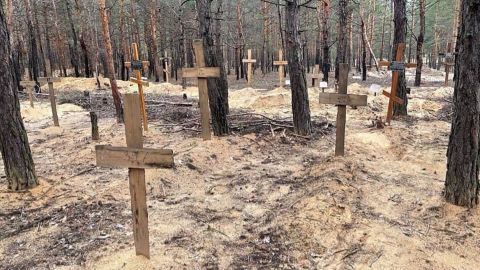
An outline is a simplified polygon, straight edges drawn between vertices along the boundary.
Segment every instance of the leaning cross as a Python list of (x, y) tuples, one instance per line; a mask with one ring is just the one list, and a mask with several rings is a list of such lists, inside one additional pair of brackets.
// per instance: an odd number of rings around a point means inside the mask
[(148, 120), (146, 108), (145, 103), (145, 99), (143, 91), (143, 86), (148, 87), (149, 85), (148, 81), (142, 81), (141, 71), (145, 68), (149, 66), (149, 61), (140, 61), (139, 58), (138, 48), (136, 43), (132, 43), (132, 50), (133, 58), (132, 62), (125, 62), (125, 66), (135, 71), (135, 78), (130, 78), (130, 81), (137, 84), (139, 92), (140, 100), (140, 106), (142, 114), (143, 124), (144, 130), (148, 132)]
[(320, 65), (316, 64), (313, 70), (313, 73), (311, 77), (312, 79), (312, 87), (314, 87), (318, 84), (317, 83), (320, 79)]
[(48, 77), (40, 77), (38, 80), (43, 83), (48, 83), (49, 93), (49, 97), (51, 105), (52, 112), (54, 124), (55, 126), (59, 126), (59, 122), (57, 113), (56, 104), (56, 100), (55, 93), (53, 85), (54, 82), (60, 82), (61, 80), (60, 78)]
[(413, 68), (417, 65), (413, 63), (406, 63), (400, 61), (402, 61), (405, 48), (405, 43), (399, 43), (397, 47), (396, 59), (392, 62), (386, 61), (380, 61), (379, 64), (381, 66), (386, 66), (392, 71), (392, 75), (391, 92), (383, 91), (383, 94), (389, 98), (389, 102), (388, 106), (386, 122), (389, 123), (393, 118), (393, 109), (394, 103), (400, 104), (404, 104), (404, 100), (397, 96), (398, 83), (400, 72), (404, 72), (405, 68)]
[(283, 59), (283, 51), (281, 50), (279, 50), (279, 59), (278, 61), (274, 61), (274, 65), (279, 67), (279, 78), (280, 86), (282, 89), (284, 85), (285, 73), (284, 69), (287, 64), (288, 66), (288, 62)]
[(337, 115), (336, 130), (336, 141), (335, 156), (344, 156), (345, 152), (345, 137), (346, 115), (346, 106), (367, 106), (367, 95), (356, 95), (347, 93), (348, 79), (349, 65), (344, 63), (339, 65), (339, 82), (338, 93), (319, 93), (319, 102), (322, 104), (330, 104), (337, 105), (338, 109)]
[(248, 58), (242, 60), (243, 63), (247, 63), (247, 78), (248, 82), (247, 82), (249, 86), (253, 83), (253, 64), (256, 63), (256, 59), (252, 59), (252, 50), (250, 49), (248, 49)]
[(183, 78), (198, 78), (199, 99), (201, 116), (202, 136), (204, 140), (210, 140), (211, 138), (209, 110), (208, 83), (208, 78), (216, 77), (220, 77), (220, 68), (216, 67), (206, 67), (205, 57), (204, 53), (203, 42), (202, 40), (194, 40), (193, 45), (195, 53), (196, 59), (196, 68), (184, 68), (182, 72), (183, 72)]
[(136, 254), (150, 258), (149, 236), (148, 225), (148, 216), (145, 180), (145, 169), (150, 168), (172, 168), (174, 164), (173, 151), (166, 149), (149, 149), (143, 148), (143, 141), (142, 126), (140, 120), (141, 116), (140, 107), (140, 99), (138, 94), (125, 94), (125, 130), (127, 147), (116, 147), (104, 145), (96, 145), (96, 162), (98, 167), (119, 168), (129, 168), (129, 186), (130, 192), (133, 223), (133, 231)]
[(159, 59), (163, 60), (165, 63), (165, 69), (163, 70), (165, 74), (166, 78), (166, 83), (169, 83), (170, 73), (170, 62), (172, 58), (167, 56), (169, 55), (168, 54), (166, 50), (164, 54), (165, 56)]

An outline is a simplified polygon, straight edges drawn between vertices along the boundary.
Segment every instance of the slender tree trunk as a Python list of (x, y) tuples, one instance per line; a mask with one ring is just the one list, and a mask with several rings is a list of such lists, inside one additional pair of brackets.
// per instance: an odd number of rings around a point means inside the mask
[[(395, 26), (394, 35), (394, 49), (392, 52), (392, 61), (394, 61), (396, 55), (398, 44), (405, 43), (407, 23), (406, 10), (406, 0), (394, 0), (395, 5), (394, 8), (394, 22)], [(394, 108), (394, 115), (407, 115), (407, 108), (408, 102), (406, 85), (405, 70), (399, 73), (397, 93), (398, 97), (404, 100), (404, 104), (399, 104), (395, 103)]]
[(412, 39), (415, 27), (415, 3), (413, 0), (411, 3), (411, 24), (409, 36), (409, 42), (408, 59), (408, 63), (411, 63), (412, 57)]
[(72, 36), (73, 44), (69, 44), (71, 56), (71, 62), (74, 69), (75, 75), (76, 77), (80, 77), (79, 67), (78, 46), (78, 40), (76, 31), (75, 26), (71, 12), (69, 1), (65, 1), (68, 20), (70, 27)]
[[(0, 111), (0, 151), (2, 155), (3, 163), (9, 189), (17, 191), (27, 189), (36, 186), (38, 182), (35, 172), (35, 168), (28, 140), (27, 133), (25, 129), (20, 111), (20, 105), (18, 97), (18, 79), (14, 71), (10, 42), (0, 42), (0, 71)], [(2, 5), (0, 5), (0, 40), (5, 41), (9, 40), (9, 34)]]
[(445, 197), (448, 202), (458, 205), (468, 207), (473, 207), (479, 203), (479, 192), (480, 188), (479, 177), (479, 170), (480, 108), (480, 35), (475, 34), (480, 28), (480, 2), (477, 0), (463, 0), (462, 9), (462, 20), (458, 35), (457, 41), (458, 55), (456, 59), (455, 72), (456, 77), (454, 95), (454, 115), (453, 115), (451, 132), (447, 154), (447, 169), (445, 185)]
[(29, 37), (29, 64), (32, 74), (32, 79), (38, 83), (39, 71), (38, 58), (37, 45), (37, 41), (33, 24), (33, 18), (31, 9), (30, 0), (24, 0), (25, 9), (27, 16), (26, 15), (27, 21), (27, 25)]
[(339, 0), (338, 7), (338, 33), (337, 38), (337, 54), (335, 64), (335, 77), (338, 81), (339, 75), (339, 63), (348, 63), (347, 55), (348, 45), (348, 35), (347, 31), (349, 26), (348, 25), (348, 20), (350, 11), (349, 10), (349, 0)]
[(387, 12), (383, 11), (382, 28), (381, 49), (380, 47), (380, 61), (383, 61), (383, 57), (385, 41), (385, 29), (386, 17), (386, 13)]
[[(199, 32), (202, 37), (205, 51), (205, 59), (207, 67), (220, 67), (221, 71), (221, 75), (220, 78), (208, 78), (208, 90), (210, 110), (212, 122), (212, 127), (215, 135), (218, 136), (227, 135), (229, 131), (227, 115), (228, 115), (228, 83), (224, 67), (223, 58), (223, 54), (219, 52), (219, 47), (215, 46), (214, 37), (215, 32), (211, 10), (211, 0), (196, 0), (199, 25)], [(218, 4), (218, 10), (221, 10), (222, 3), (221, 0)], [(221, 36), (218, 33), (217, 40), (218, 42)], [(219, 32), (220, 25), (219, 23), (217, 26)], [(218, 46), (222, 46), (219, 43)]]
[(303, 64), (302, 47), (300, 39), (299, 26), (299, 0), (286, 1), (286, 4), (286, 37), (287, 56), (289, 65), (292, 94), (292, 101), (293, 121), (296, 134), (307, 136), (311, 134), (311, 123), (309, 103), (307, 84), (305, 69)]
[(322, 57), (321, 61), (322, 63), (323, 81), (328, 82), (329, 77), (330, 65), (329, 38), (329, 29), (328, 22), (330, 18), (331, 6), (331, 0), (319, 0), (318, 5), (320, 20), (321, 35)]
[(417, 64), (415, 77), (415, 81), (414, 85), (416, 86), (420, 86), (421, 82), (422, 71), (423, 65), (423, 47), (425, 31), (426, 26), (425, 25), (425, 15), (426, 5), (425, 0), (419, 0), (420, 22), (420, 27), (419, 34), (417, 39), (416, 60)]
[(106, 63), (105, 68), (105, 72), (110, 81), (114, 103), (116, 111), (117, 121), (119, 123), (123, 122), (123, 111), (121, 99), (116, 80), (113, 58), (112, 46), (110, 36), (108, 19), (105, 0), (98, 0), (99, 8), (100, 15), (102, 23), (102, 32), (106, 51), (105, 56), (105, 61)]

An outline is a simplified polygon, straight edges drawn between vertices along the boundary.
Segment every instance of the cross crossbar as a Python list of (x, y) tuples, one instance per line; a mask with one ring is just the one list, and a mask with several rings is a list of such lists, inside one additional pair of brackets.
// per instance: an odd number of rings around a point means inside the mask
[(220, 77), (220, 68), (214, 67), (198, 67), (194, 68), (184, 68), (182, 72), (183, 72), (183, 77), (186, 78), (205, 78)]
[(155, 168), (172, 168), (174, 164), (173, 150), (167, 149), (154, 149), (140, 148), (120, 147), (116, 147), (105, 145), (98, 145), (95, 147), (96, 151), (96, 158), (97, 166), (101, 167), (116, 168), (136, 168), (140, 169)]
[(346, 94), (332, 93), (319, 93), (319, 102), (322, 104), (340, 105), (347, 106), (366, 106), (367, 104), (367, 96), (365, 95)]

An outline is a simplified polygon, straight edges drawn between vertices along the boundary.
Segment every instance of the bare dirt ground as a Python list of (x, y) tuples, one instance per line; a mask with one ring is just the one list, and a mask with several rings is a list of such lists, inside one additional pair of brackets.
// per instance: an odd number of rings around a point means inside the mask
[[(275, 88), (276, 74), (257, 76), (258, 81), (250, 88), (232, 78), (230, 95), (232, 135), (205, 142), (199, 138), (199, 114), (196, 100), (197, 90), (193, 83), (184, 92), (179, 85), (155, 84), (146, 90), (151, 131), (145, 133), (145, 147), (174, 149), (175, 169), (146, 170), (152, 260), (135, 256), (131, 228), (129, 195), (126, 169), (105, 169), (95, 167), (94, 147), (98, 144), (125, 145), (124, 126), (116, 123), (109, 90), (97, 90), (93, 79), (65, 79), (57, 85), (58, 107), (61, 127), (53, 127), (48, 99), (39, 99), (31, 109), (26, 100), (22, 100), (22, 110), (41, 185), (27, 193), (8, 192), (0, 161), (0, 269), (460, 269), (477, 269), (480, 264), (480, 211), (460, 208), (445, 203), (442, 194), (446, 163), (445, 156), (450, 127), (452, 88), (442, 86), (443, 72), (426, 71), (424, 87), (412, 89), (409, 101), (409, 115), (382, 129), (373, 128), (372, 120), (385, 115), (387, 99), (381, 96), (369, 96), (368, 107), (348, 108), (346, 157), (334, 158), (336, 107), (317, 104), (318, 89), (309, 89), (315, 134), (309, 140), (292, 134), (289, 90)], [(349, 92), (366, 94), (371, 83), (389, 86), (389, 73), (372, 73), (366, 83), (350, 78)], [(100, 113), (100, 141), (92, 142), (88, 112), (90, 108)], [(134, 91), (137, 86), (121, 81), (122, 92)], [(84, 97), (83, 91), (90, 91), (91, 102)], [(170, 103), (192, 103), (191, 108)], [(408, 72), (410, 86), (413, 72)]]

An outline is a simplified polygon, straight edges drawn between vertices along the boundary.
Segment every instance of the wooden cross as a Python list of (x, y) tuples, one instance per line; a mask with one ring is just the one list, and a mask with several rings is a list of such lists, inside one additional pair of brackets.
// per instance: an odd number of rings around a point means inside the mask
[(148, 132), (148, 120), (145, 102), (145, 99), (143, 91), (143, 86), (148, 87), (150, 82), (142, 80), (141, 71), (145, 68), (149, 66), (149, 61), (140, 61), (139, 58), (138, 47), (136, 43), (132, 43), (132, 50), (133, 58), (132, 62), (125, 62), (125, 66), (132, 69), (135, 73), (135, 78), (130, 78), (130, 81), (137, 84), (138, 86), (140, 101), (140, 107), (142, 112), (143, 126), (144, 130)]
[(311, 77), (312, 79), (312, 87), (315, 87), (316, 86), (318, 81), (320, 81), (320, 65), (316, 64), (313, 70), (313, 73)]
[(56, 104), (56, 98), (54, 88), (53, 86), (54, 82), (60, 82), (61, 80), (60, 78), (48, 77), (41, 77), (37, 79), (39, 80), (38, 81), (42, 83), (48, 83), (49, 93), (49, 98), (51, 105), (52, 113), (54, 124), (55, 126), (59, 126), (59, 121), (57, 113)]
[(170, 75), (170, 66), (169, 68), (171, 57), (168, 57), (168, 53), (166, 50), (164, 53), (165, 56), (161, 58), (165, 63), (165, 69), (163, 70), (166, 75), (166, 83), (169, 83)]
[(220, 67), (206, 67), (203, 44), (203, 40), (194, 40), (193, 45), (195, 53), (196, 59), (196, 68), (184, 68), (182, 71), (184, 78), (198, 78), (199, 99), (201, 116), (202, 136), (204, 140), (211, 140), (210, 121), (209, 105), (208, 88), (208, 78), (216, 77), (220, 77)]
[(443, 64), (445, 65), (445, 86), (448, 86), (449, 84), (449, 77), (450, 67), (451, 67), (455, 65), (454, 55), (452, 52), (452, 48), (453, 46), (451, 42), (448, 42), (447, 45), (447, 52), (445, 55), (445, 60)]
[(249, 86), (253, 83), (253, 64), (256, 63), (256, 59), (252, 59), (252, 50), (250, 49), (248, 49), (248, 58), (242, 60), (243, 63), (247, 63), (247, 82)]
[(125, 104), (125, 130), (127, 147), (117, 147), (102, 145), (96, 145), (96, 162), (98, 167), (119, 168), (129, 168), (129, 185), (131, 200), (131, 205), (133, 224), (133, 231), (136, 254), (150, 258), (149, 236), (148, 225), (148, 213), (146, 200), (145, 171), (146, 168), (172, 168), (174, 164), (173, 151), (166, 149), (149, 149), (143, 148), (143, 138), (141, 121), (140, 99), (138, 94), (125, 94), (124, 100)]
[(287, 64), (288, 66), (288, 62), (283, 59), (283, 50), (279, 50), (279, 56), (278, 61), (274, 61), (274, 65), (279, 67), (279, 77), (280, 87), (283, 88), (284, 86), (285, 73), (284, 68)]
[(386, 122), (390, 123), (393, 118), (393, 109), (394, 103), (403, 104), (405, 101), (397, 96), (398, 83), (400, 72), (404, 72), (405, 68), (413, 68), (417, 65), (413, 63), (407, 63), (401, 62), (404, 56), (405, 44), (400, 42), (397, 46), (397, 51), (395, 61), (391, 62), (387, 61), (380, 61), (379, 64), (381, 66), (387, 66), (392, 72), (391, 92), (389, 93), (384, 90), (383, 93), (385, 96), (389, 97), (389, 102), (388, 106)]
[(337, 105), (338, 109), (337, 115), (336, 130), (336, 141), (335, 156), (344, 156), (345, 152), (345, 137), (346, 115), (346, 106), (367, 106), (367, 95), (356, 95), (347, 93), (349, 65), (342, 62), (339, 66), (340, 70), (339, 69), (338, 93), (319, 93), (319, 102), (322, 104), (330, 104)]

